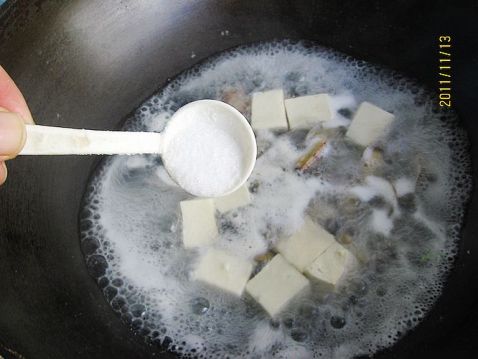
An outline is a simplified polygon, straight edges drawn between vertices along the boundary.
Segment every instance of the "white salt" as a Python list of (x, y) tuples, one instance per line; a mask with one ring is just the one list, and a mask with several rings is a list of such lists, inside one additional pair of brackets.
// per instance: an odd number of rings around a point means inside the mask
[(229, 128), (223, 128), (224, 116), (231, 116), (225, 111), (213, 107), (209, 109), (203, 109), (186, 114), (181, 121), (181, 125), (174, 128), (174, 135), (168, 132), (169, 141), (164, 147), (163, 159), (168, 171), (182, 188), (195, 195), (205, 197), (212, 197), (228, 193), (236, 187), (241, 178), (244, 157), (239, 144)]

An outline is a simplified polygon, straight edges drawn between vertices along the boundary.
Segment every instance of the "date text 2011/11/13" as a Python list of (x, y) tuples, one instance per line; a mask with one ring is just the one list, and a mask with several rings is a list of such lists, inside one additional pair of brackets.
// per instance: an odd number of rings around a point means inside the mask
[(452, 78), (451, 71), (451, 40), (452, 42), (451, 36), (446, 35), (446, 36), (443, 35), (438, 37), (439, 43), (439, 73), (438, 71), (439, 79), (439, 103), (440, 107), (451, 107), (452, 98), (451, 91)]

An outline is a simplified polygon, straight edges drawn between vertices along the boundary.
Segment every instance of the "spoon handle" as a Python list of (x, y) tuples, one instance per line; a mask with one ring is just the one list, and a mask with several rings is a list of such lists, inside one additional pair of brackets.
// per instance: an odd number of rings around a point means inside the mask
[(26, 125), (27, 136), (25, 145), (19, 155), (89, 155), (102, 154), (106, 155), (117, 154), (135, 154), (160, 153), (161, 139), (161, 134), (152, 132), (138, 132), (104, 131), (64, 128), (36, 125)]

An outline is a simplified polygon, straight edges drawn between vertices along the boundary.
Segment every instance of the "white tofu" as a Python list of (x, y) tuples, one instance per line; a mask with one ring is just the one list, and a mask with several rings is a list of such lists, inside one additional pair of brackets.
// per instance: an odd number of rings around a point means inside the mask
[(318, 95), (305, 96), (288, 99), (285, 100), (285, 106), (290, 129), (304, 127), (312, 127), (320, 122), (328, 121), (332, 119), (332, 112), (330, 106), (328, 94), (316, 94)]
[(301, 272), (331, 245), (335, 242), (334, 236), (328, 232), (319, 225), (315, 223), (308, 217), (306, 217), (303, 225), (300, 230), (291, 236), (291, 237), (280, 240), (276, 246), (277, 251), (283, 255), (285, 259), (296, 267)]
[(365, 147), (376, 141), (385, 131), (390, 125), (394, 119), (394, 115), (368, 102), (363, 102), (359, 107), (347, 131), (346, 136), (348, 137), (358, 144)]
[(288, 129), (288, 125), (284, 103), (284, 96), (282, 88), (270, 91), (254, 93), (252, 98), (251, 117), (251, 124), (254, 129)]
[(218, 231), (216, 223), (214, 201), (211, 199), (196, 199), (192, 200), (181, 201), (180, 205), (182, 217), (182, 225), (183, 243), (186, 249), (212, 244), (218, 235)]
[(246, 292), (252, 296), (269, 314), (272, 318), (276, 315), (288, 305), (294, 297), (307, 287), (309, 283), (308, 279), (299, 272), (291, 265), (278, 253), (258, 274), (247, 283), (246, 288)]
[(209, 249), (207, 253), (201, 257), (199, 262), (192, 274), (193, 279), (203, 282), (235, 295), (240, 297), (252, 272), (253, 268), (253, 264), (236, 256), (231, 255), (223, 251), (214, 249)]
[(333, 291), (336, 285), (348, 267), (352, 265), (355, 259), (352, 253), (337, 242), (334, 242), (327, 250), (318, 257), (306, 268), (305, 273), (308, 276), (320, 282), (323, 289), (329, 291)]
[(243, 184), (239, 189), (228, 195), (221, 197), (214, 198), (215, 205), (217, 210), (223, 213), (239, 207), (245, 206), (251, 202), (251, 196), (246, 184)]

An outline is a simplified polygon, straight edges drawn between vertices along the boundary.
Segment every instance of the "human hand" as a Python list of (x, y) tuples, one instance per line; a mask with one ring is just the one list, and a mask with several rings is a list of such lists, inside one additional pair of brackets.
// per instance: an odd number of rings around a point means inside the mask
[(5, 182), (7, 175), (7, 169), (4, 161), (14, 158), (20, 151), (23, 147), (26, 139), (25, 123), (34, 124), (33, 119), (23, 96), (18, 88), (10, 77), (0, 65), (0, 185)]

